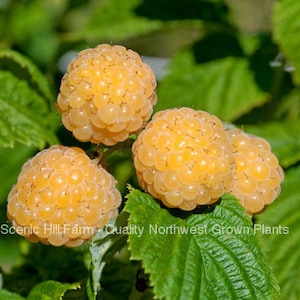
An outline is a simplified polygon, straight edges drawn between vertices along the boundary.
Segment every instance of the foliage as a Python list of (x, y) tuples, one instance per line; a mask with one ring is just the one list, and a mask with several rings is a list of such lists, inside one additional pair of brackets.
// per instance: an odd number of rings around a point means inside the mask
[[(266, 0), (243, 7), (238, 0), (188, 0), (184, 1), (154, 0), (75, 0), (57, 0), (53, 1), (35, 0), (8, 0), (0, 2), (0, 158), (1, 164), (0, 209), (0, 256), (1, 274), (0, 299), (233, 299), (300, 299), (299, 272), (300, 206), (299, 201), (300, 121), (300, 63), (298, 30), (300, 3), (292, 0), (280, 0), (273, 4)], [(167, 67), (157, 69), (158, 87), (158, 102), (154, 111), (177, 106), (189, 106), (215, 114), (230, 126), (237, 126), (267, 139), (285, 171), (285, 179), (280, 196), (261, 214), (250, 218), (232, 195), (224, 195), (217, 204), (186, 213), (163, 207), (150, 196), (140, 190), (133, 172), (130, 149), (121, 149), (112, 153), (107, 151), (108, 168), (118, 180), (124, 201), (120, 215), (105, 227), (99, 230), (89, 244), (73, 249), (30, 244), (15, 234), (5, 216), (7, 194), (13, 185), (24, 162), (36, 152), (53, 144), (78, 145), (92, 154), (94, 146), (88, 143), (79, 143), (62, 126), (55, 104), (60, 82), (68, 62), (75, 52), (100, 43), (121, 44), (138, 52), (147, 60), (148, 56), (156, 57), (167, 63)], [(252, 15), (265, 8), (271, 24), (253, 23)], [(212, 228), (224, 228), (223, 234)], [(155, 228), (162, 231), (155, 235)]]
[[(161, 299), (206, 299), (210, 298), (217, 299), (270, 299), (276, 292), (277, 284), (265, 260), (260, 258), (263, 256), (256, 237), (253, 231), (251, 221), (234, 197), (227, 195), (223, 196), (220, 204), (216, 206), (214, 210), (205, 214), (192, 214), (184, 219), (174, 216), (160, 206), (152, 197), (134, 189), (128, 196), (128, 201), (125, 207), (126, 211), (130, 212), (129, 225), (133, 229), (137, 227), (143, 231), (142, 237), (134, 231), (129, 237), (129, 247), (131, 251), (131, 259), (142, 260), (146, 272), (150, 274), (150, 280), (154, 287), (154, 293)], [(235, 232), (229, 229), (239, 224)], [(164, 269), (159, 268), (165, 264), (169, 267)], [(226, 233), (222, 232), (222, 228), (227, 228)], [(170, 274), (169, 269), (175, 270)], [(257, 272), (253, 272), (254, 268)]]

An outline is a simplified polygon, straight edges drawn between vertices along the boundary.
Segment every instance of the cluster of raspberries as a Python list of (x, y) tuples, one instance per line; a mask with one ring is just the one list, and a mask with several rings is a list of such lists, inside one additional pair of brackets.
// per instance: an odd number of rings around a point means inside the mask
[[(155, 75), (149, 66), (145, 64), (137, 53), (122, 46), (104, 44), (91, 49), (85, 49), (70, 63), (66, 72), (62, 79), (57, 101), (57, 107), (62, 116), (63, 125), (80, 141), (112, 146), (126, 140), (134, 133), (137, 137), (132, 146), (132, 154), (137, 178), (141, 188), (168, 207), (190, 211), (201, 205), (213, 204), (225, 193), (235, 194), (250, 215), (257, 213), (278, 197), (284, 174), (268, 142), (262, 138), (248, 134), (239, 129), (226, 130), (220, 120), (215, 116), (206, 112), (186, 107), (163, 110), (158, 112), (149, 120), (157, 100)], [(112, 218), (117, 216), (121, 200), (121, 195), (116, 186), (116, 179), (95, 159), (91, 160), (81, 148), (56, 145), (42, 151), (25, 163), (17, 180), (8, 197), (7, 216), (18, 233), (30, 241), (58, 246), (65, 245), (71, 247), (80, 245), (91, 238), (97, 230), (105, 225)]]

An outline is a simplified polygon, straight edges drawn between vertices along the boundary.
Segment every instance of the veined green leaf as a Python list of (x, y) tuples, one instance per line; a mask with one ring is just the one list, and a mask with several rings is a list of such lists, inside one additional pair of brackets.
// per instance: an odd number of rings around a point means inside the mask
[[(253, 231), (251, 219), (240, 205), (235, 197), (226, 194), (222, 199), (221, 204), (216, 206), (212, 212), (204, 214), (193, 214), (184, 219), (173, 215), (170, 211), (164, 209), (149, 195), (133, 189), (129, 195), (125, 208), (130, 214), (128, 227), (140, 228), (129, 235), (129, 245), (131, 252), (131, 259), (136, 260), (141, 260), (146, 272), (150, 274), (150, 278), (156, 296), (160, 299), (202, 299), (274, 299), (278, 293), (278, 286)], [(141, 230), (142, 234), (136, 234)]]
[(293, 78), (296, 83), (300, 85), (300, 54), (299, 49), (300, 45), (299, 34), (300, 18), (299, 20), (300, 8), (300, 2), (292, 0), (282, 0), (276, 2), (273, 15), (274, 27), (274, 40), (278, 43), (284, 54), (291, 64), (294, 65), (295, 69), (293, 73)]
[(227, 57), (200, 64), (195, 64), (193, 54), (187, 51), (179, 54), (174, 59), (166, 76), (160, 83), (158, 87), (158, 102), (155, 107), (155, 111), (176, 106), (187, 106), (207, 111), (216, 115), (224, 121), (232, 121), (246, 113), (268, 101), (268, 94), (264, 93), (257, 85), (254, 79), (254, 75), (249, 68), (249, 61), (245, 58)]
[(7, 147), (12, 147), (17, 142), (30, 146), (35, 146), (42, 149), (48, 141), (52, 145), (57, 142), (53, 130), (53, 124), (48, 124), (53, 118), (48, 106), (48, 105), (42, 97), (29, 87), (26, 81), (20, 80), (11, 73), (6, 71), (0, 71), (0, 80), (1, 84), (0, 95), (0, 113), (1, 117), (0, 122), (0, 145)]
[(30, 292), (27, 298), (25, 299), (30, 300), (59, 300), (63, 299), (63, 295), (65, 294), (67, 290), (75, 290), (81, 287), (79, 283), (62, 283), (55, 281), (50, 280), (41, 283), (35, 286)]
[(242, 128), (247, 132), (260, 136), (268, 140), (272, 146), (272, 150), (279, 160), (281, 165), (284, 167), (290, 166), (296, 163), (300, 160), (300, 134), (299, 130), (300, 126), (300, 120), (277, 122), (273, 122), (265, 124), (260, 124), (256, 126), (250, 125), (246, 125)]
[(9, 71), (19, 78), (19, 79), (27, 81), (29, 85), (31, 85), (33, 89), (35, 89), (40, 92), (42, 96), (46, 98), (48, 101), (52, 101), (53, 97), (50, 87), (46, 78), (40, 71), (28, 58), (17, 52), (9, 49), (4, 50), (0, 50), (0, 69)]
[(257, 232), (261, 238), (261, 242), (280, 285), (281, 291), (281, 299), (297, 300), (300, 299), (300, 287), (299, 283), (300, 275), (300, 268), (299, 270), (300, 258), (299, 244), (300, 236), (300, 192), (299, 188), (300, 166), (287, 171), (285, 175), (285, 179), (282, 185), (282, 190), (280, 196), (269, 206), (265, 212), (257, 217)]

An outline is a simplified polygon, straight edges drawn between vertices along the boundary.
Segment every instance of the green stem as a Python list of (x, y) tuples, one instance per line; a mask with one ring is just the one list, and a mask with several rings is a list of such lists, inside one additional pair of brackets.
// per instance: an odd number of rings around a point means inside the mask
[(106, 164), (107, 161), (109, 156), (113, 154), (114, 152), (119, 151), (127, 152), (131, 151), (131, 148), (134, 141), (134, 140), (130, 138), (125, 141), (112, 146), (108, 147), (102, 144), (97, 145), (96, 149), (94, 150), (97, 152), (99, 160), (99, 164)]

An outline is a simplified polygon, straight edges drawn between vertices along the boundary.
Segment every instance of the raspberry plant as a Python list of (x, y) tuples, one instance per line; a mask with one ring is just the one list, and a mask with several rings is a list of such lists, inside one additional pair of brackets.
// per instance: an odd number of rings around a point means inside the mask
[[(249, 19), (254, 15), (259, 17), (257, 4), (246, 8), (242, 17), (243, 5), (230, 1), (193, 1), (181, 2), (137, 0), (108, 0), (98, 4), (94, 1), (48, 1), (31, 0), (24, 2), (5, 1), (0, 8), (1, 47), (0, 52), (0, 123), (1, 194), (0, 255), (1, 276), (0, 299), (253, 299), (299, 299), (299, 294), (299, 192), (299, 67), (297, 19), (300, 7), (297, 1), (281, 0), (264, 13), (272, 18), (272, 24)], [(154, 56), (160, 63), (168, 61), (162, 72), (146, 56)], [(268, 0), (261, 3), (265, 10)]]

